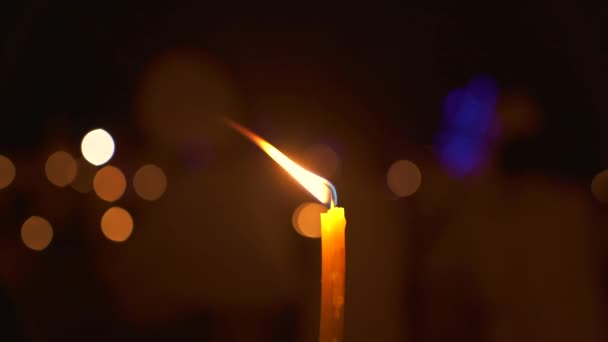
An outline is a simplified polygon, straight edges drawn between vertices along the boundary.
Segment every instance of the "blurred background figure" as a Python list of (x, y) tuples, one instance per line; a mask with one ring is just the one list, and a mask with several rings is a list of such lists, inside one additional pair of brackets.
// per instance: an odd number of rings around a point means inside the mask
[[(443, 220), (428, 250), (418, 288), (423, 299), (418, 314), (423, 315), (421, 336), (424, 341), (569, 341), (580, 339), (587, 341), (604, 341), (606, 337), (604, 296), (600, 283), (601, 271), (594, 242), (597, 226), (595, 207), (586, 188), (546, 174), (524, 170), (510, 170), (504, 163), (504, 150), (515, 141), (527, 139), (538, 133), (542, 120), (539, 106), (524, 94), (504, 94), (499, 104), (494, 124), (498, 133), (487, 145), (486, 163), (477, 165), (478, 171), (462, 167), (463, 157), (457, 158), (456, 171), (476, 171), (475, 177), (465, 177), (455, 190), (448, 205), (449, 211)], [(443, 196), (440, 192), (428, 196)], [(470, 121), (479, 124), (482, 120)]]

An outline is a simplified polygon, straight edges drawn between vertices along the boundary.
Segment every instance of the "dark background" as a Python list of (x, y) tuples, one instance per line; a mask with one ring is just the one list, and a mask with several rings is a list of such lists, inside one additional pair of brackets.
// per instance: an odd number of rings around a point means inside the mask
[[(132, 210), (136, 232), (125, 244), (111, 244), (97, 230), (99, 217), (108, 206), (93, 196), (49, 186), (42, 171), (0, 192), (2, 200), (0, 284), (3, 340), (52, 341), (73, 338), (92, 340), (311, 341), (317, 337), (319, 241), (298, 236), (290, 226), (292, 209), (309, 197), (258, 150), (217, 120), (225, 115), (249, 127), (291, 155), (298, 156), (312, 143), (330, 144), (341, 158), (340, 169), (332, 178), (347, 214), (347, 288), (345, 330), (346, 341), (521, 341), (602, 340), (605, 286), (603, 246), (604, 208), (592, 198), (589, 185), (593, 176), (607, 167), (605, 96), (608, 76), (604, 13), (600, 7), (572, 1), (482, 2), (344, 5), (241, 2), (187, 2), (41, 1), (3, 1), (0, 10), (0, 153), (11, 157), (18, 169), (42, 170), (47, 155), (60, 148), (78, 156), (81, 137), (92, 128), (103, 127), (112, 133), (118, 146), (113, 162), (131, 176), (139, 164), (152, 161), (165, 168), (170, 186), (162, 201), (144, 204), (128, 192), (119, 204)], [(539, 123), (526, 134), (514, 134), (493, 149), (497, 165), (477, 178), (453, 180), (440, 170), (431, 145), (441, 122), (444, 96), (478, 74), (490, 75), (498, 85), (501, 98), (523, 93), (533, 103)], [(422, 186), (414, 196), (394, 200), (386, 187), (386, 170), (398, 158), (415, 161), (422, 171)], [(48, 249), (38, 254), (26, 249), (19, 240), (20, 222), (39, 212), (54, 222), (55, 237)]]

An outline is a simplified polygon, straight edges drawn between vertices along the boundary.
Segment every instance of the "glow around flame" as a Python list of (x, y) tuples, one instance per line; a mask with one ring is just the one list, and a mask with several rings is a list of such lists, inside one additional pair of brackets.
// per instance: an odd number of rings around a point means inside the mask
[(333, 185), (327, 180), (305, 169), (287, 157), (280, 151), (264, 139), (242, 126), (226, 118), (226, 122), (233, 128), (255, 143), (286, 171), (300, 184), (317, 199), (324, 204), (332, 206), (337, 205), (337, 194)]

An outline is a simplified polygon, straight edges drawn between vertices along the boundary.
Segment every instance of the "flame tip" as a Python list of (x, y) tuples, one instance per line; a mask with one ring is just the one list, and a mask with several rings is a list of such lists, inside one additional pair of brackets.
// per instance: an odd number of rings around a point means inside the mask
[(228, 118), (224, 118), (225, 122), (231, 127), (253, 142), (278, 164), (288, 173), (302, 186), (318, 200), (326, 205), (329, 203), (331, 207), (337, 204), (337, 193), (335, 187), (327, 180), (305, 169), (293, 161), (271, 144), (253, 132)]

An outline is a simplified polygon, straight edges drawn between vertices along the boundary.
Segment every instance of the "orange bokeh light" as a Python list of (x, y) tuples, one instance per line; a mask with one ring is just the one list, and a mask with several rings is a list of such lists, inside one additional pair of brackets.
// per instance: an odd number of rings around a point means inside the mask
[(60, 187), (64, 187), (72, 183), (77, 173), (77, 164), (73, 157), (68, 153), (64, 151), (59, 151), (52, 154), (47, 160), (45, 166), (45, 172), (48, 180), (53, 184)]
[(48, 247), (53, 237), (53, 230), (51, 224), (43, 218), (38, 216), (32, 216), (23, 223), (21, 230), (21, 237), (24, 244), (29, 248), (36, 251), (41, 251)]
[(413, 162), (406, 160), (399, 160), (392, 164), (387, 173), (387, 184), (391, 191), (398, 197), (406, 197), (415, 193), (421, 185), (421, 173), (418, 167)]
[(126, 241), (132, 233), (133, 229), (133, 220), (129, 212), (122, 208), (118, 207), (112, 207), (105, 212), (101, 220), (101, 226), (103, 234), (111, 241), (120, 242)]
[(152, 201), (157, 200), (164, 194), (167, 186), (167, 180), (165, 174), (161, 168), (155, 165), (149, 164), (141, 167), (134, 175), (133, 184), (135, 191), (139, 196), (146, 200)]
[(0, 154), (0, 189), (6, 188), (12, 183), (14, 179), (16, 174), (16, 170), (14, 165), (12, 161), (8, 158)]
[(306, 202), (297, 207), (294, 211), (292, 217), (292, 223), (294, 228), (300, 235), (311, 238), (319, 238), (321, 235), (321, 219), (320, 214), (327, 212), (327, 207), (319, 203), (313, 202)]
[(96, 194), (102, 199), (108, 202), (112, 202), (118, 200), (124, 193), (126, 189), (126, 179), (122, 171), (116, 167), (112, 166), (106, 166), (96, 172), (93, 182), (93, 186)]

